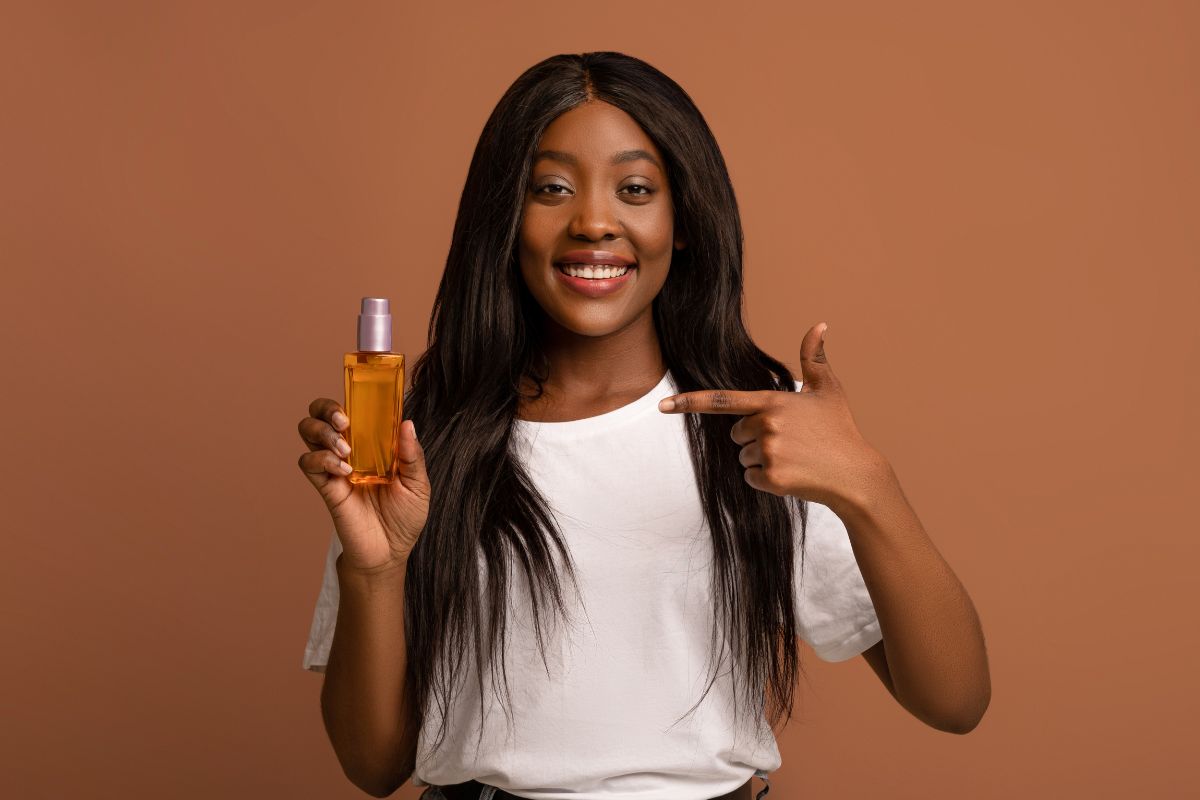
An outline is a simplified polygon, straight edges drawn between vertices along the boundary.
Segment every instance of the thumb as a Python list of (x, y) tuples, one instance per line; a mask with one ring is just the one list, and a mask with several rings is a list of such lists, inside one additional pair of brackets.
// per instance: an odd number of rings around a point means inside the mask
[(402, 421), (398, 461), (398, 479), (405, 488), (427, 494), (429, 484), (424, 453), (423, 449), (417, 437), (414, 422), (410, 419)]
[(832, 370), (827, 360), (824, 350), (824, 334), (828, 327), (827, 323), (819, 323), (808, 330), (801, 343), (800, 350), (800, 359), (802, 375), (802, 384), (801, 391), (817, 391), (827, 387), (834, 381)]

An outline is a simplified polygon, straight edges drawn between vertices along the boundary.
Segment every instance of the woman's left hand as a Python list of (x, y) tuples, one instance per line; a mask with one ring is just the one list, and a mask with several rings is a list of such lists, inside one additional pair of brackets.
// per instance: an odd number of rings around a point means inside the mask
[(789, 495), (823, 504), (837, 512), (838, 508), (857, 507), (868, 500), (875, 486), (892, 470), (884, 457), (860, 435), (843, 390), (824, 353), (824, 335), (827, 325), (822, 322), (810, 329), (802, 340), (800, 350), (802, 384), (799, 392), (775, 391), (702, 390), (675, 395), (660, 402), (660, 411), (742, 415), (731, 428), (731, 439), (741, 446), (739, 461), (745, 467), (744, 478), (753, 488), (778, 495)]

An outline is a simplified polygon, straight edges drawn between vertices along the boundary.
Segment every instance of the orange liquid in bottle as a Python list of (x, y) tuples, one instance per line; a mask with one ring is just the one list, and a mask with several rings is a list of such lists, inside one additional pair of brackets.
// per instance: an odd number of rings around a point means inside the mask
[(404, 357), (401, 353), (359, 352), (344, 354), (345, 407), (350, 424), (345, 436), (352, 450), (347, 459), (353, 470), (348, 477), (352, 484), (388, 484), (396, 478), (398, 467), (398, 451), (403, 408)]

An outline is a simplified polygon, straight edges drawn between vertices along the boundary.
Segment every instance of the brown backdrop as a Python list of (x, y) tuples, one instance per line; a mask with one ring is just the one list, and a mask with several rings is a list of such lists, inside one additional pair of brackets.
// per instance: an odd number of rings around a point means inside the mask
[(759, 344), (798, 371), (798, 340), (813, 322), (829, 321), (828, 351), (866, 436), (891, 459), (914, 506), (977, 604), (989, 644), (994, 690), (988, 716), (965, 738), (928, 729), (893, 702), (861, 659), (829, 666), (807, 651), (806, 716), (786, 728), (771, 798), (1177, 797), (1196, 790), (1195, 532), (1197, 360), (1200, 12), (1194, 2), (883, 4), (833, 12), (803, 5), (655, 3), (432, 5), (259, 2), (27, 3), (8, 4), (0, 28), (0, 258), (3, 262), (5, 543), (0, 771), (15, 797), (359, 797), (330, 750), (318, 709), (320, 677), (299, 668), (331, 527), (321, 501), (297, 468), (297, 424), (313, 396), (341, 396), (341, 354), (352, 347), (358, 298), (381, 293), (396, 303), (395, 341), (412, 359), (419, 353), (471, 152), (490, 108), (521, 70), (553, 53), (616, 48), (655, 63), (691, 92), (716, 134), (731, 168), (747, 231), (747, 315)]

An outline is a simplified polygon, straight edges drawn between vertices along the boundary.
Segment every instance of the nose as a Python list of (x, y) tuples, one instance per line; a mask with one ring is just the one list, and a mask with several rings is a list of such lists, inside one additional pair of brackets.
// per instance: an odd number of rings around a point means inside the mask
[(582, 192), (577, 197), (568, 226), (568, 235), (572, 238), (580, 238), (592, 241), (617, 238), (621, 234), (622, 224), (614, 210), (613, 203), (616, 198), (606, 197), (603, 190), (598, 189), (588, 192)]

